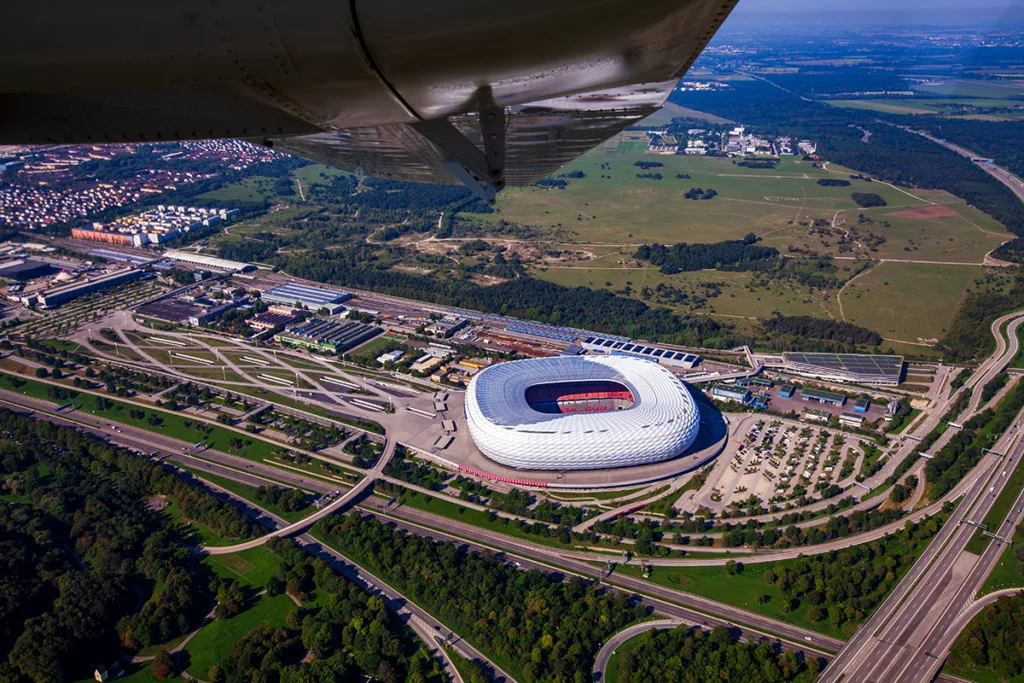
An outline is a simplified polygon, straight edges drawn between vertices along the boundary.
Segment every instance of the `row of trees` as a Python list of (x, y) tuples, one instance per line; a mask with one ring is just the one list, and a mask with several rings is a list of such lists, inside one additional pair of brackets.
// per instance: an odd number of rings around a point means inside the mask
[(257, 487), (254, 494), (256, 502), (266, 505), (275, 505), (287, 512), (294, 512), (302, 510), (309, 506), (309, 502), (306, 496), (301, 490), (269, 485)]

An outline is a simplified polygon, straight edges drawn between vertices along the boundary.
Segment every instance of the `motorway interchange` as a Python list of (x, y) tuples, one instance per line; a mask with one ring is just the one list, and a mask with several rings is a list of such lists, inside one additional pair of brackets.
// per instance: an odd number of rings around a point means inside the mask
[[(389, 430), (385, 452), (358, 483), (301, 522), (289, 525), (246, 502), (246, 506), (274, 529), (267, 536), (235, 546), (206, 549), (212, 553), (227, 553), (253, 547), (276, 535), (288, 535), (326, 551), (304, 532), (319, 518), (356, 504), (367, 514), (379, 515), (415, 533), (502, 552), (519, 567), (573, 573), (605, 580), (616, 589), (635, 592), (659, 614), (690, 625), (707, 626), (723, 624), (739, 628), (744, 637), (779, 639), (782, 645), (828, 659), (838, 653), (823, 674), (822, 681), (914, 681), (934, 679), (958, 633), (990, 598), (975, 600), (975, 596), (1008, 544), (995, 539), (980, 557), (967, 555), (963, 549), (985, 517), (1008, 478), (1002, 474), (1018, 466), (1024, 454), (1019, 431), (1007, 434), (952, 492), (902, 519), (920, 519), (946, 501), (962, 498), (951, 519), (887, 600), (847, 643), (731, 606), (664, 587), (623, 574), (606, 575), (597, 563), (608, 558), (606, 553), (562, 550), (518, 539), (406, 507), (394, 508), (385, 501), (364, 493), (379, 476), (409, 428), (399, 428), (402, 421), (373, 410), (373, 415)], [(143, 452), (154, 452), (195, 469), (256, 486), (272, 482), (327, 494), (332, 487), (315, 477), (270, 466), (236, 462), (234, 456), (210, 451), (200, 454), (183, 453), (175, 440), (135, 428), (125, 428), (115, 435), (81, 415), (58, 416), (51, 404), (4, 392), (3, 404), (22, 410), (29, 407), (39, 417), (70, 423)], [(1020, 312), (997, 320), (992, 327), (997, 351), (980, 365), (960, 392), (970, 392), (972, 398), (961, 420), (980, 409), (980, 389), (1018, 353), (1016, 327), (1024, 321)], [(743, 558), (745, 563), (773, 561), (865, 542), (890, 531), (883, 529), (792, 552), (767, 552)], [(445, 629), (395, 596), (390, 600), (428, 642)], [(882, 481), (914, 446), (913, 440), (905, 440), (867, 484)], [(913, 434), (922, 435), (933, 429), (954, 397), (950, 396), (915, 424)], [(652, 565), (701, 566), (725, 564), (726, 558), (684, 558), (649, 559)], [(377, 401), (416, 401), (414, 391), (381, 391), (364, 381), (364, 385)], [(1021, 522), (1024, 492), (1000, 526), (1011, 529)], [(94, 354), (114, 362), (125, 362), (117, 355), (93, 348)], [(462, 652), (485, 663), (486, 658), (463, 642)], [(349, 402), (345, 410), (363, 418), (369, 411)], [(272, 392), (282, 393), (281, 388), (266, 384), (264, 400), (274, 401)], [(346, 397), (320, 384), (315, 391), (336, 394), (341, 405)], [(365, 575), (362, 580), (386, 594), (387, 588)], [(230, 370), (252, 377), (246, 368), (233, 363)], [(156, 370), (176, 374), (181, 368), (162, 366)], [(920, 473), (924, 461), (920, 459), (908, 474)], [(122, 329), (133, 329), (130, 317), (124, 317)], [(306, 381), (317, 382), (298, 370)], [(344, 372), (334, 364), (331, 372)], [(511, 678), (495, 670), (498, 677)]]

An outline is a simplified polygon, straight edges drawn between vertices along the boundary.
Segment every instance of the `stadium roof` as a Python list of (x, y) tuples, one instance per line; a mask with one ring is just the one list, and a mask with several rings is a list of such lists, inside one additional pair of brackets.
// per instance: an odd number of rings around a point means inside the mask
[(818, 353), (786, 352), (783, 357), (787, 364), (814, 366), (823, 369), (864, 376), (865, 375), (898, 378), (902, 371), (903, 357), (894, 355), (852, 354)]
[[(681, 454), (695, 440), (699, 426), (699, 410), (686, 387), (664, 367), (635, 358), (615, 356), (562, 356), (499, 363), (477, 374), (468, 387), (465, 406), (468, 425), (474, 441), (483, 453), (497, 462), (522, 469), (553, 470), (571, 470), (629, 466), (658, 462)], [(632, 395), (635, 401), (631, 408), (600, 413), (545, 413), (535, 410), (526, 399), (526, 390), (537, 385), (596, 381), (620, 382)]]

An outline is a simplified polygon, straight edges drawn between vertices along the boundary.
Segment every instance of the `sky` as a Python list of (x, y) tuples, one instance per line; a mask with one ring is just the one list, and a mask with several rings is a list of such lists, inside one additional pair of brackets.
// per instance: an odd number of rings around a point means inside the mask
[(859, 25), (943, 25), (947, 26), (968, 25), (1004, 26), (1008, 23), (1024, 24), (1024, 0), (859, 0), (855, 3), (841, 3), (834, 0), (741, 0), (728, 21), (734, 25), (767, 24), (811, 24), (843, 26), (849, 28)]

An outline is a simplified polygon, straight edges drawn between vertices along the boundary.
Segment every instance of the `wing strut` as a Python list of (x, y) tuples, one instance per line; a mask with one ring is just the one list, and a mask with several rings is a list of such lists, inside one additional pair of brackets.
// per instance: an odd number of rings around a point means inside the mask
[(506, 120), (504, 108), (492, 106), (481, 108), (479, 115), (484, 147), (482, 151), (445, 118), (415, 122), (410, 125), (446, 156), (443, 166), (488, 204), (494, 205), (496, 193), (505, 187), (506, 141)]

